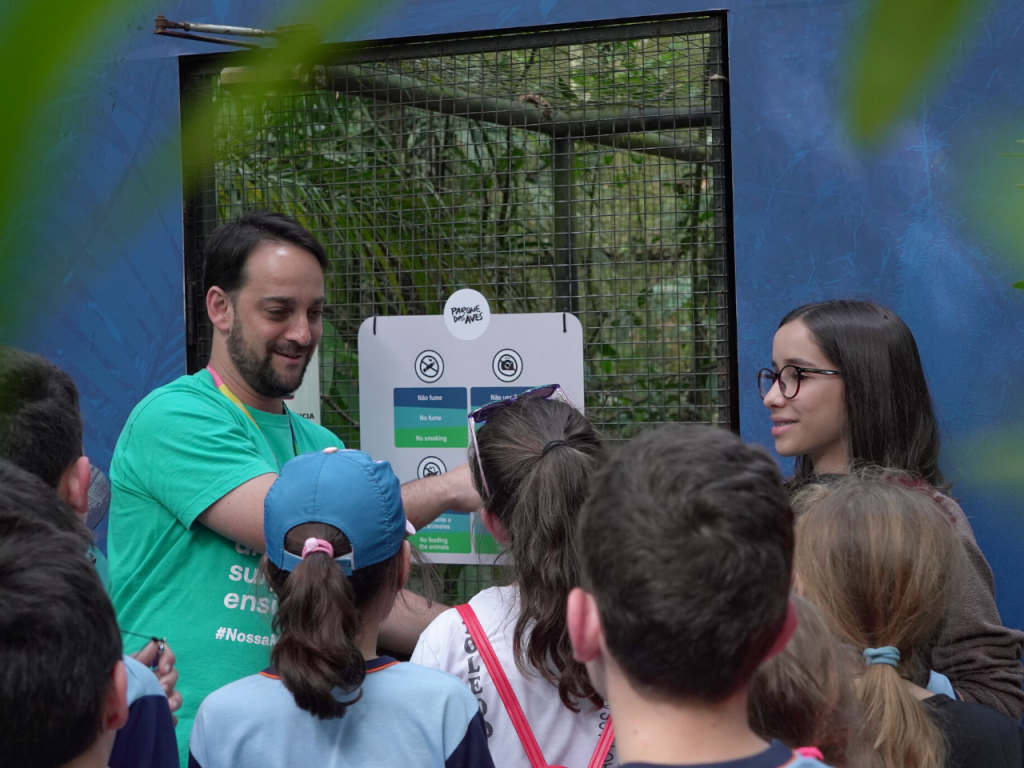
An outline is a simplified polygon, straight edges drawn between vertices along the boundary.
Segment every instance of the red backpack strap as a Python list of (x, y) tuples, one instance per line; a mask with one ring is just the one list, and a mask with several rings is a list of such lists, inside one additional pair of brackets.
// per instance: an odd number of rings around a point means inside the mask
[(611, 748), (614, 741), (614, 730), (611, 717), (610, 715), (587, 768), (601, 768)]
[[(537, 741), (527, 721), (524, 713), (501, 665), (497, 658), (484, 630), (471, 606), (465, 604), (456, 607), (489, 673), (533, 768), (546, 768), (547, 764)], [(611, 727), (610, 720), (606, 728), (606, 734)]]

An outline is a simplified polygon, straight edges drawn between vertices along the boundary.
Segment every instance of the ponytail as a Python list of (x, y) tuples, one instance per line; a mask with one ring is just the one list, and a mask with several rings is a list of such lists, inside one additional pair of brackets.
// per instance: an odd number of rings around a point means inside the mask
[[(348, 578), (330, 554), (321, 551), (308, 554), (291, 573), (277, 567), (264, 558), (262, 564), (270, 585), (278, 597), (278, 608), (272, 624), (278, 639), (271, 652), (271, 662), (282, 682), (293, 696), (297, 706), (321, 719), (342, 718), (348, 707), (361, 697), (361, 693), (349, 696), (360, 688), (365, 678), (365, 661), (359, 646), (362, 623), (362, 611), (389, 583), (397, 590), (398, 554), (395, 558), (358, 570)], [(287, 551), (299, 554), (306, 539), (312, 537), (326, 540), (332, 545), (335, 557), (351, 551), (349, 540), (335, 527), (324, 523), (305, 523), (290, 530), (284, 543)], [(334, 696), (335, 688), (345, 694), (342, 701)]]
[(865, 732), (872, 741), (872, 745), (886, 768), (941, 768), (945, 765), (946, 747), (943, 733), (921, 703), (906, 686), (898, 669), (887, 664), (870, 664), (865, 668), (857, 686)]
[[(588, 700), (599, 708), (604, 702), (593, 686), (583, 665), (574, 659), (566, 625), (566, 602), (569, 591), (580, 584), (576, 524), (592, 475), (604, 459), (600, 441), (588, 420), (567, 403), (555, 400), (526, 399), (514, 402), (496, 412), (479, 430), (480, 460), (492, 494), (483, 500), (487, 510), (499, 520), (509, 536), (507, 549), (519, 591), (520, 609), (514, 632), (513, 651), (518, 670), (525, 676), (535, 672), (557, 687), (562, 705), (575, 712), (579, 711), (579, 700)], [(477, 489), (482, 489), (476, 460), (469, 460)]]
[(965, 560), (964, 550), (944, 510), (926, 493), (866, 472), (861, 477), (851, 475), (830, 488), (819, 489), (820, 499), (811, 503), (796, 525), (795, 568), (804, 586), (806, 599), (818, 607), (829, 626), (840, 638), (859, 650), (892, 646), (899, 651), (897, 666), (886, 663), (867, 664), (855, 686), (863, 722), (863, 737), (875, 750), (885, 768), (943, 768), (946, 752), (943, 733), (904, 681), (926, 686), (929, 657), (948, 613)]

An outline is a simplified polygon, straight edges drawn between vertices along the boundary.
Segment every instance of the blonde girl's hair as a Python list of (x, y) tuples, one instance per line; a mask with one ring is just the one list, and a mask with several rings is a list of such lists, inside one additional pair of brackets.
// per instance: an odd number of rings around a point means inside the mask
[(852, 477), (825, 492), (805, 510), (796, 527), (795, 568), (808, 600), (818, 608), (833, 632), (859, 650), (893, 645), (900, 653), (899, 666), (858, 662), (860, 674), (855, 685), (865, 734), (886, 768), (942, 768), (946, 752), (943, 734), (920, 702), (902, 681), (908, 680), (923, 687), (928, 680), (928, 659), (949, 611), (966, 555), (945, 511), (922, 489), (915, 489), (897, 480)]
[(860, 720), (851, 674), (852, 649), (837, 640), (816, 608), (798, 595), (792, 595), (799, 618), (797, 629), (784, 650), (760, 666), (751, 681), (748, 700), (748, 714), (751, 727), (762, 738), (779, 740), (791, 748), (814, 746), (821, 750), (827, 764), (836, 768), (861, 768), (867, 765), (869, 746), (862, 741)]

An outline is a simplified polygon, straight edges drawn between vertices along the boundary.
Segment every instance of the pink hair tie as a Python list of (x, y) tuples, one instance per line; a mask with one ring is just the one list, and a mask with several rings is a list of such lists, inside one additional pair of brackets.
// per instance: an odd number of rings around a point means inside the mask
[(800, 747), (795, 750), (795, 752), (803, 757), (813, 758), (823, 762), (824, 757), (821, 751), (815, 747)]
[(315, 552), (321, 552), (326, 553), (333, 560), (334, 554), (332, 545), (327, 541), (311, 537), (305, 541), (301, 554), (302, 560), (308, 555)]

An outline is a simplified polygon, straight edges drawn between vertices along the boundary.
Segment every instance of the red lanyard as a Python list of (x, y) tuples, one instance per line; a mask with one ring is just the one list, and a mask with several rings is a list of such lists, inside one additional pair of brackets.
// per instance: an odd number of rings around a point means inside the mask
[[(489, 673), (530, 761), (532, 768), (547, 768), (548, 764), (545, 760), (539, 745), (529, 725), (519, 702), (475, 612), (469, 604), (456, 607)], [(614, 732), (610, 716), (589, 763), (587, 768), (601, 768), (614, 740)]]

